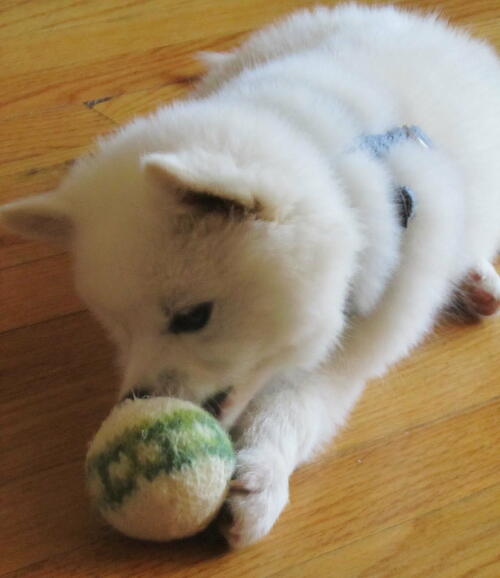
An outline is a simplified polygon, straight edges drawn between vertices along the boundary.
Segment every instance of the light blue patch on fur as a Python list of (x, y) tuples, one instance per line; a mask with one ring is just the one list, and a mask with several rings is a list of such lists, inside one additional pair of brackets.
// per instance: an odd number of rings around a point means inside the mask
[(395, 145), (408, 141), (415, 141), (425, 148), (432, 148), (432, 142), (428, 136), (418, 126), (409, 126), (405, 125), (390, 130), (382, 134), (375, 134), (363, 135), (360, 139), (358, 146), (353, 149), (358, 149), (367, 150), (373, 154), (376, 158), (382, 158), (386, 156)]

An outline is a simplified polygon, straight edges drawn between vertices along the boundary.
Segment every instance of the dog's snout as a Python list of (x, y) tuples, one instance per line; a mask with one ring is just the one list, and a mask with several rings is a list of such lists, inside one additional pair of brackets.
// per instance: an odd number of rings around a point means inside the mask
[(126, 399), (142, 399), (159, 396), (184, 398), (191, 399), (186, 394), (188, 391), (185, 385), (185, 376), (176, 370), (168, 369), (164, 369), (153, 376), (151, 375), (143, 375), (139, 374), (139, 378), (133, 379), (126, 379), (125, 382), (131, 384), (123, 389), (126, 393), (121, 398), (122, 401)]
[(185, 378), (181, 373), (175, 370), (169, 369), (165, 369), (160, 372), (156, 378), (156, 383), (157, 387), (161, 390), (162, 394), (174, 397), (178, 396), (181, 391), (182, 391)]
[(206, 385), (202, 384), (198, 387), (188, 386), (186, 375), (177, 370), (171, 369), (163, 369), (153, 376), (149, 375), (129, 382), (131, 385), (123, 389), (124, 393), (120, 401), (152, 398), (157, 397), (166, 397), (182, 399), (200, 406), (217, 419), (221, 420), (228, 409), (232, 404), (232, 397), (231, 393), (233, 389), (231, 386), (208, 393)]

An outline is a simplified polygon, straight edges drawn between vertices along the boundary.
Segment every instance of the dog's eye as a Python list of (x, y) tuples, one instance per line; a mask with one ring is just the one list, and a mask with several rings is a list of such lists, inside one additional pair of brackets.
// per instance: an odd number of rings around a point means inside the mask
[(188, 332), (195, 332), (200, 330), (205, 327), (210, 319), (213, 307), (213, 302), (205, 302), (175, 314), (172, 319), (169, 326), (169, 332), (176, 334)]

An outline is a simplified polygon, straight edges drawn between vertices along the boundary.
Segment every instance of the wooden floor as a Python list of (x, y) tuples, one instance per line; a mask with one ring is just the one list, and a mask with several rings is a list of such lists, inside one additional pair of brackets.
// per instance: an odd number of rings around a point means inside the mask
[[(168, 546), (133, 542), (110, 531), (90, 512), (84, 490), (82, 470), (86, 443), (113, 403), (118, 378), (114, 373), (111, 347), (72, 291), (69, 258), (56, 249), (0, 234), (0, 577), (145, 577), (150, 576), (201, 577), (443, 577), (500, 578), (500, 319), (479, 326), (442, 328), (407, 362), (368, 389), (349, 426), (323, 458), (295, 474), (291, 483), (291, 503), (269, 538), (243, 552), (229, 553), (211, 535)], [(231, 47), (242, 35), (294, 7), (310, 3), (283, 0), (0, 0), (0, 201), (7, 201), (54, 187), (70, 161), (88, 148), (94, 136), (110, 131), (118, 123), (183, 93), (201, 70), (192, 55), (197, 50)], [(443, 0), (438, 4), (446, 15), (500, 45), (500, 0)], [(434, 0), (426, 0), (412, 4), (435, 8)]]

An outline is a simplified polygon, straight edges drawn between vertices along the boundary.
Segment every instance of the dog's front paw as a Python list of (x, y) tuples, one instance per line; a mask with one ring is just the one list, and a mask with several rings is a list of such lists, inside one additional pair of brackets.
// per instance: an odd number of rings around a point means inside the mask
[(267, 535), (276, 521), (288, 501), (288, 475), (281, 457), (273, 453), (251, 449), (244, 449), (237, 454), (237, 466), (235, 476), (231, 483), (230, 492), (225, 506), (226, 513), (221, 522), (221, 531), (231, 548), (240, 548), (250, 545)]

